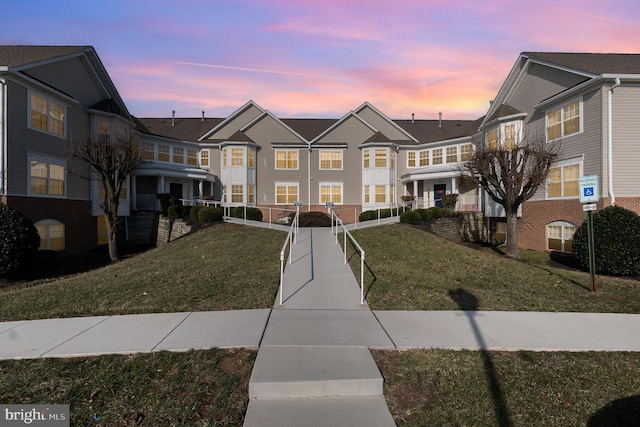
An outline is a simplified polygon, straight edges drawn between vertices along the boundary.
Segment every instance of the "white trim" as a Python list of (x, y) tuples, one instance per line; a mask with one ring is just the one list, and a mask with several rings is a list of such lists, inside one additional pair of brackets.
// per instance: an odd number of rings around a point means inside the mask
[[(46, 155), (27, 152), (27, 163), (26, 167), (27, 175), (27, 188), (26, 194), (29, 196), (47, 198), (67, 199), (68, 194), (67, 188), (68, 182), (67, 174), (68, 176), (67, 160)], [(63, 195), (49, 194), (49, 188), (47, 188), (47, 193), (45, 194), (31, 193), (31, 161), (39, 161), (47, 164), (48, 172), (49, 170), (49, 165), (52, 164), (64, 167), (64, 186)], [(47, 186), (51, 177), (47, 176)]]
[[(277, 148), (279, 149), (274, 149), (274, 170), (281, 170), (283, 171), (288, 170), (292, 171), (296, 170), (300, 170), (300, 150), (299, 148), (293, 149), (287, 149)], [(296, 152), (297, 156), (296, 163), (297, 161), (297, 167), (295, 168), (288, 168), (290, 167), (280, 168), (278, 166), (277, 152), (283, 152), (287, 153), (292, 152)], [(287, 154), (285, 161), (287, 162), (287, 167), (288, 165), (288, 156)]]
[[(318, 196), (318, 201), (320, 205), (324, 205), (324, 202), (322, 202), (322, 187), (329, 187), (331, 191), (335, 187), (340, 187), (340, 202), (338, 202), (331, 200), (336, 205), (340, 205), (344, 204), (344, 182), (320, 182), (318, 188), (319, 191)], [(330, 196), (332, 200), (332, 193)]]
[(552, 226), (561, 227), (562, 231), (561, 234), (562, 234), (560, 239), (562, 248), (559, 252), (568, 253), (565, 249), (565, 242), (568, 240), (573, 240), (573, 235), (571, 239), (567, 239), (565, 235), (565, 227), (573, 227), (575, 233), (579, 227), (579, 226), (575, 224), (565, 220), (557, 220), (546, 224), (545, 228), (545, 232), (546, 250), (552, 251), (556, 251), (555, 249), (551, 249), (549, 246), (550, 233), (549, 227)]
[[(27, 126), (29, 129), (62, 139), (66, 139), (67, 135), (67, 123), (68, 125), (67, 110), (68, 106), (64, 103), (60, 102), (49, 96), (45, 95), (40, 92), (31, 89), (27, 89)], [(47, 129), (45, 130), (33, 127), (31, 123), (31, 113), (32, 111), (31, 100), (33, 94), (47, 101), (47, 110), (46, 114), (47, 122)], [(64, 109), (62, 122), (63, 124), (63, 135), (60, 135), (51, 131), (51, 124), (50, 105), (52, 103), (63, 108)]]
[(288, 187), (293, 186), (297, 187), (298, 191), (297, 198), (298, 201), (300, 198), (300, 185), (299, 181), (276, 181), (274, 184), (274, 204), (279, 205), (288, 205), (293, 203), (286, 202), (282, 203), (277, 201), (278, 198), (277, 187), (282, 186), (287, 187), (287, 191), (285, 195), (287, 199), (289, 195), (288, 191)]
[(50, 226), (57, 226), (61, 225), (63, 227), (64, 233), (62, 237), (63, 241), (63, 248), (59, 250), (63, 252), (66, 248), (66, 225), (58, 220), (52, 219), (44, 219), (34, 223), (34, 227), (40, 226), (46, 228), (46, 236), (40, 236), (41, 245), (43, 241), (46, 242), (46, 247), (42, 250), (50, 250), (50, 242), (51, 238), (50, 233)]
[[(563, 168), (567, 166), (579, 165), (579, 173), (578, 177), (583, 176), (583, 167), (584, 155), (580, 155), (582, 156), (578, 156), (558, 161), (552, 164), (549, 170), (559, 168)], [(548, 193), (549, 177), (547, 176), (544, 189), (545, 191), (545, 200), (565, 200), (578, 199), (580, 194), (573, 196), (569, 196), (549, 197)], [(564, 195), (564, 174), (562, 177), (562, 192)]]
[[(580, 134), (584, 132), (584, 117), (583, 96), (579, 96), (570, 99), (562, 103), (558, 104), (552, 108), (548, 108), (544, 110), (545, 124), (545, 141), (548, 143), (558, 141), (562, 139)], [(578, 101), (579, 115), (579, 130), (570, 134), (565, 134), (564, 128), (565, 124), (564, 107), (575, 102)], [(554, 110), (559, 110), (561, 114), (560, 122), (561, 126), (561, 136), (557, 138), (549, 140), (548, 137), (548, 114)]]
[[(318, 159), (319, 157), (318, 163), (319, 161), (318, 166), (319, 170), (344, 170), (344, 151), (346, 150), (338, 149), (319, 149), (318, 152), (319, 152)], [(332, 167), (333, 165), (333, 158), (330, 159), (330, 165), (332, 165), (328, 168), (323, 168), (322, 165), (322, 153), (333, 153), (335, 152), (339, 152), (341, 156), (340, 161), (340, 168), (336, 168)]]

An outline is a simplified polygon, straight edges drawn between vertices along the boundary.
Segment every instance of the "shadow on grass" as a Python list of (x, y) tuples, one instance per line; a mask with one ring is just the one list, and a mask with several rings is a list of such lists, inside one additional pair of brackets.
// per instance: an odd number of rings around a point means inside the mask
[[(377, 277), (365, 259), (364, 266), (369, 273), (371, 277), (371, 282), (363, 284), (365, 288), (364, 291), (364, 299), (367, 300), (368, 296), (377, 280)], [(352, 265), (352, 258), (356, 257), (360, 258), (360, 255), (354, 245), (349, 239), (349, 243), (354, 252), (348, 257), (347, 261), (349, 265)]]
[(480, 302), (478, 298), (474, 295), (459, 287), (458, 289), (449, 291), (450, 298), (464, 311), (470, 322), (480, 350), (484, 363), (484, 367), (493, 401), (494, 410), (498, 427), (509, 427), (513, 424), (510, 419), (507, 406), (501, 386), (496, 374), (496, 370), (490, 353), (487, 348), (484, 338), (475, 319)]
[(611, 427), (636, 426), (640, 425), (640, 395), (633, 396), (620, 399), (614, 401), (596, 411), (588, 420), (587, 427)]

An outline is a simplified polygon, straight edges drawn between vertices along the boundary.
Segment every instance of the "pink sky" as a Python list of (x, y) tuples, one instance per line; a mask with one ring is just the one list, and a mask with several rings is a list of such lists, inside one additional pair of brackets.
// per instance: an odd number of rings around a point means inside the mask
[(562, 3), (532, 0), (515, 2), (510, 1), (376, 0), (209, 0), (155, 1), (149, 0), (96, 2), (78, 1), (49, 2), (32, 0), (2, 6), (1, 44), (93, 45), (132, 114), (141, 117), (168, 117), (174, 109), (178, 117), (198, 117), (203, 109), (208, 117), (225, 117), (250, 99), (281, 117), (341, 117), (367, 100), (392, 118), (437, 118), (440, 111), (446, 119), (473, 119), (483, 115), (521, 51), (603, 52), (640, 52), (640, 6), (635, 0), (587, 1), (569, 0)]

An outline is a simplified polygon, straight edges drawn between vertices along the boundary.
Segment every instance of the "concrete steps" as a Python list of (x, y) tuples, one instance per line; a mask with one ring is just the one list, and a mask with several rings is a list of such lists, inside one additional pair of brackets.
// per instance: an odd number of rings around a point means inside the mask
[(368, 349), (363, 347), (261, 347), (249, 384), (249, 399), (313, 398), (326, 397), (348, 397), (381, 396), (383, 392), (383, 378)]
[(350, 427), (388, 427), (395, 426), (393, 419), (382, 396), (374, 396), (370, 397), (352, 397), (292, 399), (254, 399), (250, 401), (244, 423), (245, 427)]

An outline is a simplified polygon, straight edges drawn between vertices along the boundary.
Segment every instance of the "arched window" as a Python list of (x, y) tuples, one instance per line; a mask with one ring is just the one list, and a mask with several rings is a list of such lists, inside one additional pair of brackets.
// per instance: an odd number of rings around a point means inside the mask
[(564, 221), (555, 221), (547, 225), (547, 249), (554, 251), (565, 252), (572, 252), (572, 247), (573, 237), (576, 227), (574, 224)]
[(39, 250), (46, 250), (61, 251), (65, 249), (65, 225), (57, 220), (50, 219), (46, 219), (37, 222), (34, 224), (40, 236), (41, 241)]

